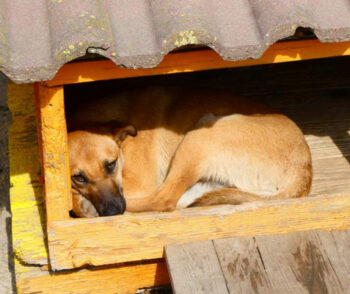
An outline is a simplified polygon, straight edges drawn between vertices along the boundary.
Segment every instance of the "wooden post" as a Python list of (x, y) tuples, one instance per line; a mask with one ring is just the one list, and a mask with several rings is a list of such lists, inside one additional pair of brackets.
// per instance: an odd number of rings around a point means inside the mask
[(69, 219), (69, 208), (70, 210), (69, 199), (71, 198), (70, 185), (70, 177), (67, 142), (67, 133), (64, 106), (64, 91), (63, 86), (48, 87), (39, 83), (37, 94), (38, 99), (40, 137), (42, 142), (42, 159), (45, 182), (45, 194), (47, 221), (49, 227), (53, 221), (60, 221)]

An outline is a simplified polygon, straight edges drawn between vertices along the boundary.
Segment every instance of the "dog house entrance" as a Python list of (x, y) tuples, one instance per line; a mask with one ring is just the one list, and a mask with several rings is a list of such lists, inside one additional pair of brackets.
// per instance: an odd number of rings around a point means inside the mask
[[(344, 224), (341, 220), (349, 216), (350, 206), (350, 177), (349, 154), (350, 147), (349, 130), (349, 99), (350, 91), (317, 90), (321, 85), (315, 84), (315, 79), (311, 82), (307, 75), (315, 74), (312, 70), (318, 63), (304, 62), (304, 67), (301, 71), (296, 63), (263, 67), (229, 69), (159, 77), (137, 78), (89, 83), (62, 82), (59, 75), (56, 81), (38, 85), (38, 99), (45, 180), (48, 238), (48, 243), (51, 267), (55, 270), (67, 269), (89, 265), (100, 265), (163, 257), (163, 245), (227, 237), (278, 233), (299, 230), (328, 228), (337, 229), (343, 228)], [(238, 207), (231, 206), (194, 208), (176, 211), (172, 213), (145, 213), (87, 219), (69, 217), (71, 207), (66, 122), (74, 109), (90, 100), (97, 102), (100, 96), (115, 94), (133, 88), (140, 88), (152, 86), (174, 86), (195, 85), (205, 85), (210, 88), (230, 91), (247, 96), (276, 108), (294, 120), (304, 132), (312, 152), (314, 169), (314, 180), (311, 192), (312, 197), (254, 204), (245, 204)], [(70, 78), (69, 72), (65, 75)]]

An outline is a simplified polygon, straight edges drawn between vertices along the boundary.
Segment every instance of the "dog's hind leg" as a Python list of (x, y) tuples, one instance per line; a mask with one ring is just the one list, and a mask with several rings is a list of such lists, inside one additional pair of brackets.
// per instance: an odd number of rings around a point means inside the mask
[(209, 206), (212, 205), (238, 205), (247, 202), (251, 202), (267, 200), (272, 200), (294, 198), (304, 197), (307, 196), (310, 188), (308, 186), (309, 184), (306, 180), (305, 182), (301, 180), (298, 184), (277, 194), (273, 196), (268, 197), (264, 197), (256, 194), (241, 190), (237, 188), (227, 188), (215, 190), (206, 193), (201, 197), (197, 199), (187, 207)]
[(196, 167), (201, 160), (201, 156), (197, 153), (195, 157), (189, 150), (186, 143), (180, 145), (174, 157), (167, 176), (164, 182), (156, 191), (146, 198), (138, 199), (127, 199), (127, 211), (135, 212), (146, 211), (170, 211), (175, 210), (177, 202), (185, 192), (201, 178), (201, 174)]
[(203, 198), (196, 201), (194, 205), (233, 204), (269, 199), (293, 198), (307, 195), (310, 189), (312, 176), (311, 156), (308, 147), (302, 134), (292, 122), (285, 117), (276, 115), (264, 116), (245, 116), (237, 114), (225, 117), (217, 117), (213, 115), (208, 115), (202, 118), (194, 129), (187, 133), (175, 153), (166, 178), (164, 182), (151, 196), (135, 201), (128, 201), (127, 206), (128, 211), (170, 211), (175, 209), (178, 201), (187, 190), (199, 181), (217, 183), (228, 189), (213, 191)]
[[(205, 172), (202, 168), (204, 159), (212, 157), (216, 153), (215, 140), (211, 140), (213, 131), (207, 123), (217, 117), (210, 114), (203, 117), (196, 126), (196, 128), (187, 133), (174, 155), (166, 178), (162, 185), (151, 195), (142, 199), (131, 199), (127, 201), (127, 210), (132, 212), (147, 211), (170, 211), (175, 210), (177, 202), (181, 197), (189, 188), (200, 180)], [(205, 141), (210, 141), (212, 142), (211, 146)], [(203, 143), (208, 148), (203, 148)]]

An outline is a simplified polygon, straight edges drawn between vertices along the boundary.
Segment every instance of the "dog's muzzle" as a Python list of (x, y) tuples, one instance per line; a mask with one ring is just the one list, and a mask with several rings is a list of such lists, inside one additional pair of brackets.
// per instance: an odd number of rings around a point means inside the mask
[(115, 197), (111, 199), (102, 202), (101, 209), (99, 212), (101, 217), (102, 216), (108, 216), (119, 215), (124, 213), (126, 208), (126, 202), (124, 197), (122, 196), (118, 196), (120, 197)]

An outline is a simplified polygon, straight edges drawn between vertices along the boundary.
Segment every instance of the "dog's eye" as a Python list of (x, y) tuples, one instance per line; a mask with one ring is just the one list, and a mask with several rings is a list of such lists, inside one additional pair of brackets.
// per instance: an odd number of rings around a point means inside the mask
[(113, 173), (116, 167), (116, 163), (117, 161), (115, 160), (111, 162), (107, 162), (105, 165), (105, 166), (107, 173)]
[(72, 178), (73, 180), (79, 183), (87, 183), (88, 181), (86, 177), (80, 174), (78, 175), (73, 175)]

